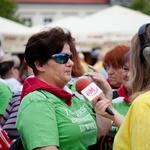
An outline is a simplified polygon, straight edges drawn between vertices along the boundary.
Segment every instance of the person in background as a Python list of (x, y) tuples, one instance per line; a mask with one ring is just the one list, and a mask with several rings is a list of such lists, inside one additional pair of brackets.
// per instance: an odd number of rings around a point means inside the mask
[(103, 65), (103, 58), (101, 53), (99, 53), (96, 63), (94, 64), (94, 68), (98, 70), (102, 69)]
[(1, 122), (4, 112), (8, 104), (11, 99), (13, 94), (10, 89), (5, 83), (0, 81), (0, 122)]
[(108, 78), (107, 79), (110, 84), (113, 90), (114, 89), (118, 89), (122, 83), (123, 82), (122, 71), (123, 71), (122, 66), (122, 59), (125, 54), (130, 50), (130, 47), (125, 45), (118, 45), (114, 47), (108, 51), (105, 55), (103, 59), (103, 65), (106, 70), (108, 74)]
[(94, 68), (98, 70), (100, 73), (101, 74), (107, 79), (108, 78), (108, 74), (106, 70), (103, 65), (103, 62), (104, 54), (102, 54), (102, 53), (99, 48), (99, 53), (98, 54), (96, 63), (94, 64)]
[[(19, 138), (19, 134), (17, 129), (15, 125), (18, 111), (20, 104), (21, 100), (20, 102), (22, 90), (21, 88), (20, 91), (19, 91), (14, 94), (13, 95), (6, 108), (2, 118), (0, 126), (1, 126), (1, 128), (7, 132), (7, 134), (11, 140), (15, 140), (15, 139)], [(28, 77), (32, 77), (33, 76), (33, 72), (31, 68), (27, 66), (28, 70), (26, 71), (28, 71), (27, 75)]]
[(5, 130), (8, 136), (11, 140), (17, 139), (19, 136), (19, 134), (16, 128), (15, 124), (17, 115), (18, 109), (20, 105), (20, 103), (21, 91), (20, 91), (16, 92), (16, 93), (12, 95), (12, 97), (9, 102), (8, 105), (7, 105), (2, 118), (1, 121), (0, 127), (4, 130)]
[(15, 93), (16, 93), (18, 90), (19, 92), (22, 87), (21, 83), (18, 81), (19, 77), (19, 68), (18, 70), (20, 63), (20, 61), (18, 57), (14, 55), (8, 54), (6, 54), (1, 57), (0, 58), (0, 73), (1, 77), (6, 83), (14, 94)]
[(15, 77), (19, 82), (21, 82), (20, 75), (20, 67), (21, 63), (20, 58), (16, 55), (12, 55), (12, 58), (14, 62), (15, 74), (14, 78)]
[[(122, 60), (122, 66), (123, 70), (122, 74), (123, 78), (123, 82), (120, 87), (120, 88), (117, 89), (117, 91), (114, 91), (113, 94), (116, 94), (112, 97), (116, 98), (112, 100), (112, 105), (113, 107), (118, 113), (119, 114), (123, 116), (127, 116), (126, 115), (128, 111), (130, 106), (130, 102), (129, 98), (131, 94), (130, 81), (129, 82), (130, 74), (130, 60), (129, 62), (130, 56), (130, 51), (127, 53), (126, 53)], [(119, 127), (114, 124), (113, 124), (108, 135), (102, 138), (104, 138), (102, 145), (103, 143), (103, 149), (105, 150), (109, 149), (110, 150), (112, 149), (113, 145), (114, 138), (119, 128)], [(100, 75), (99, 74), (99, 79), (96, 81), (102, 81), (103, 77)], [(86, 75), (88, 75), (92, 77), (95, 77), (90, 73), (86, 73)], [(110, 87), (107, 85), (106, 84), (106, 89), (109, 89), (110, 92)], [(103, 80), (103, 83), (107, 83), (107, 81), (105, 80)]]
[[(113, 108), (117, 111), (120, 116), (121, 114), (122, 121), (123, 121), (131, 105), (130, 100), (131, 91), (130, 78), (130, 50), (128, 53), (127, 52), (123, 58), (122, 64), (123, 72), (122, 71), (123, 82), (119, 88), (117, 90), (113, 92), (113, 97), (112, 104)], [(115, 121), (111, 128), (109, 133), (105, 138), (105, 149), (108, 149), (108, 146), (110, 150), (114, 148), (113, 147), (114, 138), (119, 129), (119, 128), (122, 123), (121, 121), (119, 125), (119, 126), (115, 124)], [(107, 148), (106, 146), (107, 144)]]
[[(129, 102), (129, 98), (131, 94), (130, 81), (129, 82), (130, 74), (130, 50), (129, 52), (125, 54), (122, 60), (122, 69), (123, 69), (122, 73), (123, 81), (121, 85), (117, 90), (113, 92), (113, 98), (116, 99), (112, 102), (118, 101), (118, 99), (116, 98), (120, 97), (125, 98), (123, 99), (127, 102)], [(121, 98), (120, 100), (122, 100)]]
[(85, 58), (84, 54), (81, 50), (79, 46), (75, 46), (78, 53), (78, 57), (80, 61), (80, 63), (82, 67), (84, 70), (84, 72), (90, 72), (91, 71), (88, 66), (88, 64), (85, 60)]
[[(9, 102), (11, 98), (13, 93), (12, 93), (10, 89), (7, 85), (5, 81), (0, 77), (0, 122), (1, 122), (3, 115), (8, 103), (9, 103)], [(4, 55), (4, 53), (1, 48), (1, 40), (0, 42), (0, 57)]]
[[(114, 96), (112, 97), (116, 98), (112, 100), (112, 105), (114, 109), (118, 111), (121, 115), (125, 117), (129, 109), (130, 105), (131, 88), (130, 82), (129, 78), (130, 80), (130, 50), (128, 53), (127, 52), (123, 58), (122, 64), (123, 70), (122, 75), (123, 79), (123, 83), (121, 84), (120, 88), (116, 89), (118, 90), (113, 92)], [(115, 136), (119, 128), (115, 125), (114, 125), (110, 131), (110, 134), (114, 136)]]
[[(74, 96), (71, 91), (66, 85), (72, 78), (72, 69), (74, 64), (72, 60), (73, 55), (72, 54), (71, 46), (74, 42), (70, 32), (57, 27), (58, 28), (50, 28), (50, 30), (43, 31), (39, 33), (32, 35), (29, 39), (26, 45), (24, 56), (27, 63), (33, 70), (35, 77), (31, 78), (27, 78), (24, 83), (21, 98), (21, 105), (20, 105), (17, 117), (16, 126), (19, 132), (21, 139), (23, 143), (24, 149), (28, 150), (32, 149), (39, 150), (53, 150), (78, 149), (87, 150), (89, 146), (95, 144), (97, 140), (101, 135), (105, 134), (110, 126), (111, 122), (109, 119), (99, 116), (97, 112), (93, 113), (93, 108), (87, 103)], [(93, 102), (93, 106), (98, 112), (99, 104), (98, 99), (101, 97), (96, 97)]]

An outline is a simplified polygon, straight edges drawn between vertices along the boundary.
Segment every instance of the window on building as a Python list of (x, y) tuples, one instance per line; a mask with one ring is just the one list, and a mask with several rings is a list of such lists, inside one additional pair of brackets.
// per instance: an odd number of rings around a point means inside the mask
[(25, 25), (30, 26), (32, 26), (32, 19), (30, 18), (23, 18), (23, 20), (25, 24)]
[(51, 18), (44, 18), (44, 25), (52, 22), (54, 20)]

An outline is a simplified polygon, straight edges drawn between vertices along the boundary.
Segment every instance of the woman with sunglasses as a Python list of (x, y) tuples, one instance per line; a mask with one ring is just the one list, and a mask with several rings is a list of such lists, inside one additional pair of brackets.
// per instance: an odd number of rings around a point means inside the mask
[[(33, 70), (35, 77), (30, 78), (26, 79), (24, 83), (23, 88), (21, 99), (21, 104), (19, 108), (16, 124), (18, 130), (25, 150), (33, 150), (31, 149), (40, 150), (87, 150), (89, 146), (95, 144), (97, 140), (101, 135), (105, 134), (109, 127), (111, 122), (107, 119), (100, 116), (95, 113), (90, 105), (85, 101), (81, 100), (73, 94), (69, 88), (65, 85), (72, 79), (72, 71), (74, 63), (72, 60), (73, 55), (72, 54), (71, 45), (74, 44), (74, 40), (71, 35), (69, 31), (58, 28), (52, 28), (49, 30), (43, 31), (34, 35), (30, 37), (26, 45), (24, 56), (27, 63)], [(99, 103), (96, 103), (100, 97), (96, 97), (93, 102), (94, 107), (96, 106), (98, 109)]]

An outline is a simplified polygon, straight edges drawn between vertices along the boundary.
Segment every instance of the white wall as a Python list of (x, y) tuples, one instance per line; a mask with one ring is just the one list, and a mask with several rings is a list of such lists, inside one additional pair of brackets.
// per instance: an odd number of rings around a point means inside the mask
[(31, 18), (32, 22), (32, 25), (41, 25), (45, 24), (44, 21), (45, 18), (51, 18), (52, 20), (52, 21), (63, 18), (64, 17), (71, 16), (75, 16), (84, 17), (97, 11), (108, 7), (109, 6), (108, 4), (106, 5), (98, 4), (94, 5), (90, 4), (86, 4), (80, 5), (76, 4), (68, 5), (70, 4), (65, 5), (67, 4), (19, 4), (19, 9), (17, 13), (19, 14), (21, 18)]

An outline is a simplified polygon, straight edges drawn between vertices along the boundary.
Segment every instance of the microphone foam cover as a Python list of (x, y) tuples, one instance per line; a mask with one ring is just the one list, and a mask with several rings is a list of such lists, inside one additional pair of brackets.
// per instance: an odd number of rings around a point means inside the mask
[(77, 80), (75, 87), (76, 87), (76, 91), (81, 94), (81, 91), (88, 86), (91, 82), (86, 78), (81, 78)]

